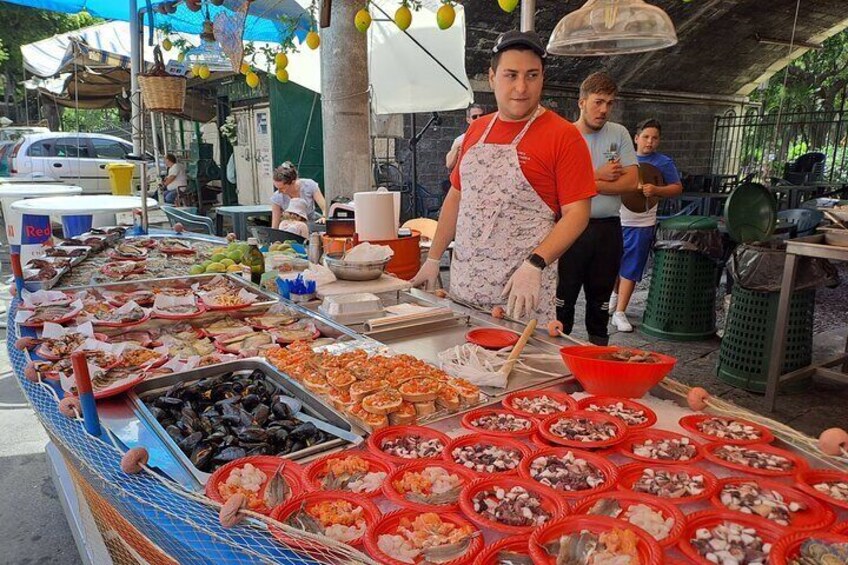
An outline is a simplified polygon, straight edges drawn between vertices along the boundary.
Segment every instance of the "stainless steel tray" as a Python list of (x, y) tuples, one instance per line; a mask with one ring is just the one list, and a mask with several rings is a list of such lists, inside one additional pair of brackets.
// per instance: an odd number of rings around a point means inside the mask
[[(159, 395), (178, 382), (189, 384), (205, 378), (214, 377), (229, 373), (251, 372), (258, 369), (264, 373), (268, 381), (274, 385), (280, 393), (301, 400), (305, 414), (363, 438), (364, 432), (351, 424), (337, 412), (324, 404), (308, 391), (263, 360), (255, 358), (204, 367), (181, 373), (152, 378), (141, 383), (128, 393), (128, 399), (137, 418), (143, 421), (144, 425), (155, 432), (159, 440), (166, 445), (171, 455), (189, 472), (196, 482), (195, 487), (200, 489), (211, 475), (196, 468), (159, 423), (144, 403), (143, 399), (153, 395)], [(303, 460), (348, 444), (337, 436), (337, 438), (282, 456), (296, 461)]]

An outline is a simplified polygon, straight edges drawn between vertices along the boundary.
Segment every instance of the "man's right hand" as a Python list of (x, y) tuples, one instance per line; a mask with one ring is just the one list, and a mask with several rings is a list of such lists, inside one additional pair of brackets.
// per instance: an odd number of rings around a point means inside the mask
[(440, 271), (440, 260), (436, 259), (428, 258), (410, 282), (413, 287), (424, 287), (424, 289), (428, 291), (436, 289), (436, 284)]
[(615, 182), (623, 175), (623, 169), (619, 161), (609, 161), (595, 171), (595, 179), (606, 182)]

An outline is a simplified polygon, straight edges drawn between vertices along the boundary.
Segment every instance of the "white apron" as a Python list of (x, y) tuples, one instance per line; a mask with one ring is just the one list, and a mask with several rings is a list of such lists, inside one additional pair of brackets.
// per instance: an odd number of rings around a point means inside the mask
[[(507, 301), (501, 294), (510, 277), (523, 261), (550, 233), (556, 222), (555, 214), (536, 192), (521, 171), (517, 146), (541, 112), (540, 107), (510, 145), (485, 143), (497, 117), (493, 118), (480, 140), (466, 151), (460, 164), (461, 198), (455, 237), (455, 246), (451, 267), (450, 290), (452, 295), (463, 301), (487, 310), (496, 305), (505, 305)], [(555, 319), (555, 302), (557, 278), (557, 270), (555, 262), (543, 271), (538, 308), (521, 320), (537, 319), (541, 325)]]

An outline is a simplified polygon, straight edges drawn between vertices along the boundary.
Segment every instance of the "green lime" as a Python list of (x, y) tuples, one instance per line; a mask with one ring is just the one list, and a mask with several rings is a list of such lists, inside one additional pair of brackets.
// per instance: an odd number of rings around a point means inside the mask
[(194, 275), (203, 274), (205, 270), (204, 266), (198, 265), (197, 265), (190, 267), (189, 274)]
[(240, 262), (241, 261), (243, 257), (243, 253), (242, 252), (237, 250), (232, 250), (234, 251), (230, 251), (227, 255), (228, 258), (236, 263)]
[(205, 270), (209, 265), (213, 263), (213, 261), (211, 260), (206, 260), (200, 263), (200, 267), (201, 267)]
[(228, 267), (235, 264), (235, 261), (229, 258), (224, 257), (226, 258), (220, 260), (220, 263)]
[(226, 266), (219, 262), (213, 262), (205, 268), (206, 273), (221, 273), (226, 272)]
[(214, 262), (220, 262), (221, 260), (226, 258), (226, 255), (222, 253), (218, 253), (213, 255), (212, 254), (211, 260)]

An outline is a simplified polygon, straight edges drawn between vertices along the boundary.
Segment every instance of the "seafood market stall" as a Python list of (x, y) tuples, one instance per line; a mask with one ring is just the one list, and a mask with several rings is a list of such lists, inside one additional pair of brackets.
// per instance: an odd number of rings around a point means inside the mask
[(848, 559), (848, 482), (841, 434), (828, 439), (826, 456), (795, 431), (665, 379), (675, 361), (661, 354), (568, 344), (553, 327), (535, 329), (420, 290), (292, 302), (244, 278), (225, 241), (179, 234), (127, 238), (120, 229), (98, 229), (59, 244), (29, 269), (51, 275), (16, 298), (9, 311), (9, 354), (23, 390), (52, 440), (51, 451), (85, 561), (100, 563), (94, 549), (104, 546), (115, 563), (442, 563), (459, 564), (526, 563), (846, 563)]

